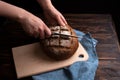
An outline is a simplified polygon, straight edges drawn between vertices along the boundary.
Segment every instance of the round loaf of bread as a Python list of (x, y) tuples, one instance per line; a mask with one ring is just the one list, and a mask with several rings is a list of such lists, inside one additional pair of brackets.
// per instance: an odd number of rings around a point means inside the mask
[[(42, 45), (43, 49), (47, 55), (53, 59), (59, 60), (63, 60), (69, 58), (74, 54), (78, 47), (78, 39), (74, 37), (70, 37), (61, 35), (53, 35), (55, 34), (51, 35), (51, 37), (43, 40), (40, 42)], [(50, 28), (53, 34), (54, 33), (58, 33), (68, 35), (72, 35), (76, 36), (76, 35), (74, 31), (69, 25), (64, 25), (66, 26), (51, 26)]]

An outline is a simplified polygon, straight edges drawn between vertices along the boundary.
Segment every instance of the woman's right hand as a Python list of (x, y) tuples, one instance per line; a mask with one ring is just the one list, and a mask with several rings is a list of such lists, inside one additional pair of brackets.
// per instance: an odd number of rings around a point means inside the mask
[(0, 16), (2, 16), (10, 18), (15, 20), (21, 23), (23, 27), (24, 30), (32, 36), (41, 38), (42, 39), (46, 37), (49, 37), (51, 35), (51, 31), (50, 30), (47, 26), (40, 18), (25, 10), (21, 8), (10, 4), (3, 1), (0, 1)]
[(35, 37), (39, 37), (40, 39), (44, 39), (46, 36), (46, 38), (50, 36), (51, 35), (51, 31), (50, 30), (44, 22), (38, 17), (28, 12), (27, 14), (26, 14), (19, 20), (22, 25), (24, 30), (30, 35)]

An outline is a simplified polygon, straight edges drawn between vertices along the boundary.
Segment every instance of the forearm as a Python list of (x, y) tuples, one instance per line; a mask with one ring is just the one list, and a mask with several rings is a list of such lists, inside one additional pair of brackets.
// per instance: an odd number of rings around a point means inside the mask
[(47, 10), (48, 9), (53, 8), (53, 6), (51, 2), (51, 0), (37, 0), (40, 5), (43, 9), (43, 10)]
[(0, 1), (0, 16), (2, 16), (14, 19), (14, 20), (18, 20), (17, 21), (25, 16), (25, 13), (27, 16), (27, 11), (26, 11), (23, 9), (15, 6), (2, 1)]

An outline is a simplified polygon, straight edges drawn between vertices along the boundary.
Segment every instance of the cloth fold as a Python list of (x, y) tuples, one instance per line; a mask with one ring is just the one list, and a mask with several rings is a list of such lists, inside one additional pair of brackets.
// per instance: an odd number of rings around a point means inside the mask
[(96, 51), (96, 46), (98, 41), (96, 39), (92, 38), (91, 34), (90, 33), (86, 33), (86, 34), (80, 31), (76, 30), (75, 31), (77, 35), (77, 36), (81, 36), (81, 38), (78, 38), (79, 41), (88, 53), (89, 57), (90, 58), (86, 61), (80, 61), (76, 62), (71, 65), (67, 67), (65, 67), (61, 69), (56, 70), (44, 73), (32, 76), (33, 80), (94, 80), (95, 75), (98, 65), (98, 59)]

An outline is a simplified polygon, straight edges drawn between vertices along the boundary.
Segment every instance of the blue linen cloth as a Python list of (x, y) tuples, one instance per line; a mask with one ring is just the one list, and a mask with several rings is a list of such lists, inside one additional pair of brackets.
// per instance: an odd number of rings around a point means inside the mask
[(98, 41), (92, 38), (90, 33), (86, 33), (86, 34), (80, 31), (76, 30), (75, 31), (78, 36), (83, 36), (80, 38), (78, 38), (79, 41), (86, 50), (88, 52), (89, 58), (87, 61), (82, 61), (76, 62), (71, 65), (67, 67), (65, 67), (61, 69), (56, 70), (44, 73), (37, 75), (32, 76), (33, 80), (94, 80), (95, 75), (98, 65), (98, 59), (96, 51), (96, 47), (95, 49), (97, 42)]

